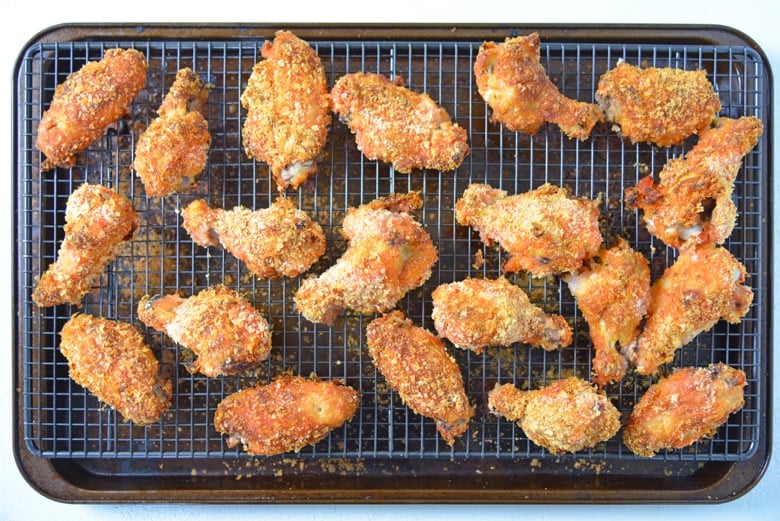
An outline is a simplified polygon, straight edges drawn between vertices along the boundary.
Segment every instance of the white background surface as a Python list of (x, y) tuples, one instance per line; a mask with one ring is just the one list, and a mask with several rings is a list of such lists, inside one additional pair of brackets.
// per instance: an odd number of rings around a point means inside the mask
[[(773, 3), (752, 0), (693, 2), (658, 0), (649, 3), (629, 0), (596, 3), (570, 0), (526, 3), (515, 1), (470, 2), (419, 0), (344, 2), (221, 0), (214, 2), (186, 2), (136, 0), (132, 2), (54, 1), (19, 2), (11, 0), (2, 7), (0, 62), (0, 122), (0, 141), (4, 148), (3, 184), (0, 188), (0, 248), (7, 253), (0, 255), (0, 285), (7, 297), (0, 300), (0, 344), (6, 353), (0, 360), (0, 409), (3, 421), (0, 449), (0, 520), (32, 519), (81, 520), (252, 520), (299, 519), (324, 520), (360, 519), (365, 521), (463, 519), (556, 519), (599, 520), (621, 517), (632, 521), (646, 519), (746, 519), (753, 520), (776, 519), (780, 516), (780, 462), (778, 458), (778, 414), (772, 422), (774, 457), (764, 478), (746, 495), (728, 503), (716, 505), (650, 505), (620, 506), (598, 505), (426, 506), (394, 505), (72, 505), (55, 502), (41, 496), (24, 481), (14, 462), (12, 446), (12, 351), (17, 348), (11, 335), (13, 267), (11, 263), (13, 195), (13, 68), (17, 56), (35, 34), (53, 25), (72, 22), (140, 23), (167, 22), (242, 22), (273, 23), (283, 29), (285, 23), (408, 23), (510, 23), (520, 25), (534, 23), (646, 23), (650, 24), (687, 23), (731, 26), (747, 34), (763, 49), (776, 77), (780, 68), (780, 31)], [(773, 357), (773, 405), (778, 406), (780, 357)], [(774, 172), (767, 176), (776, 194), (778, 182)], [(778, 334), (774, 326), (769, 342), (776, 345)], [(775, 153), (780, 149), (776, 135), (771, 148)], [(776, 229), (772, 229), (772, 243), (778, 245)], [(778, 294), (777, 286), (771, 278), (772, 294)], [(772, 121), (779, 121), (776, 102)], [(779, 92), (776, 78), (771, 92)], [(772, 271), (777, 273), (777, 261), (772, 261)]]

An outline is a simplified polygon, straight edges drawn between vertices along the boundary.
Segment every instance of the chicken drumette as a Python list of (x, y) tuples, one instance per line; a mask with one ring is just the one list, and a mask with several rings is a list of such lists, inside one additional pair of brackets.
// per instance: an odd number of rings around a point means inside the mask
[(227, 397), (218, 405), (214, 417), (214, 424), (217, 431), (228, 435), (226, 442), (229, 447), (234, 447), (240, 443), (248, 454), (270, 456), (292, 451), (296, 452), (308, 445), (313, 445), (326, 437), (328, 433), (342, 425), (354, 415), (359, 403), (359, 393), (353, 389), (336, 381), (325, 381), (314, 378), (288, 376), (277, 377), (269, 384), (245, 389)]
[(142, 425), (158, 422), (163, 412), (169, 408), (172, 391), (172, 382), (159, 374), (159, 364), (151, 350), (144, 342), (142, 335), (129, 323), (117, 322), (86, 314), (76, 314), (62, 327), (60, 350), (68, 361), (71, 378), (121, 414), (126, 420)]
[(604, 73), (599, 81), (595, 97), (605, 114), (608, 122), (613, 123), (613, 128), (632, 142), (649, 142), (663, 147), (681, 144), (687, 137), (708, 127), (721, 107), (719, 97), (709, 81), (705, 70), (689, 71), (667, 67), (663, 68), (650, 67), (643, 69), (621, 60), (616, 67)]
[(689, 367), (675, 370), (672, 374), (651, 386), (634, 407), (623, 435), (624, 444), (635, 454), (650, 458), (662, 449), (679, 449), (690, 445), (704, 437), (712, 436), (720, 425), (726, 422), (729, 416), (743, 408), (746, 377), (744, 371), (719, 363), (703, 368)]
[(502, 123), (511, 130), (533, 135), (538, 131), (544, 122), (554, 122), (568, 137), (583, 140), (588, 138), (593, 127), (604, 117), (596, 104), (577, 101), (564, 96), (548, 77), (540, 62), (539, 37), (536, 32), (528, 36), (509, 37), (502, 43), (484, 42), (481, 46), (473, 67), (479, 93), (492, 110), (492, 120)]
[(433, 308), (432, 315), (437, 332), (458, 347), (481, 353), (485, 346), (505, 346), (518, 341), (551, 350), (569, 345), (572, 340), (572, 331), (563, 316), (547, 314), (540, 308), (532, 304), (525, 292), (502, 277), (496, 280), (476, 279), (470, 278), (462, 281), (440, 285), (432, 292)]
[(210, 208), (204, 199), (193, 201), (182, 212), (183, 226), (195, 243), (205, 247), (220, 245), (237, 258), (245, 263), (253, 274), (261, 278), (295, 277), (309, 269), (325, 251), (326, 241), (321, 227), (304, 212), (295, 207), (291, 200), (280, 196), (269, 208), (253, 211), (243, 207), (236, 207), (231, 210)]
[(268, 358), (271, 348), (271, 337), (267, 321), (249, 302), (236, 292), (224, 286), (214, 286), (185, 299), (175, 294), (155, 297), (143, 296), (138, 305), (138, 318), (146, 325), (165, 333), (176, 342), (192, 350), (198, 358), (191, 364), (190, 369), (210, 377), (236, 373), (246, 368), (255, 366)]
[(527, 270), (537, 277), (577, 270), (583, 261), (598, 251), (602, 242), (599, 226), (598, 201), (571, 196), (567, 190), (548, 184), (522, 194), (508, 196), (506, 191), (493, 188), (484, 184), (471, 184), (456, 204), (456, 219), (461, 224), (470, 226), (478, 231), (483, 242), (489, 246), (498, 242), (511, 256), (504, 266), (504, 272)]
[(264, 59), (255, 65), (241, 98), (242, 106), (248, 110), (243, 129), (243, 144), (248, 156), (268, 163), (279, 190), (283, 191), (289, 186), (296, 188), (307, 180), (317, 169), (317, 162), (326, 141), (331, 120), (331, 104), (324, 69), (319, 56), (309, 44), (288, 31), (278, 31), (273, 42), (266, 41), (260, 50)]
[(430, 276), (432, 267), (438, 259), (438, 253), (429, 235), (409, 213), (421, 207), (422, 202), (417, 191), (406, 194), (392, 194), (356, 208), (350, 208), (343, 222), (342, 233), (350, 245), (336, 263), (318, 277), (304, 280), (294, 298), (297, 309), (310, 321), (331, 325), (338, 315), (347, 308), (362, 313), (385, 312), (392, 308), (407, 292), (422, 285)]
[(637, 186), (626, 190), (626, 204), (643, 210), (643, 220), (648, 230), (666, 244), (676, 248), (688, 247), (694, 244), (712, 242), (721, 245), (731, 233), (735, 225), (737, 212), (732, 196), (735, 180), (742, 164), (742, 159), (757, 143), (763, 131), (763, 123), (756, 117), (743, 117), (738, 119), (719, 118), (714, 127), (702, 130), (698, 142), (684, 158), (671, 159), (661, 171), (659, 185), (654, 183), (652, 175), (642, 179)]
[(620, 428), (620, 413), (603, 392), (599, 391), (586, 381), (576, 377), (569, 377), (538, 390), (522, 391), (511, 384), (498, 385), (488, 394), (488, 406), (491, 412), (517, 423), (532, 442), (545, 448), (553, 454), (573, 452), (592, 447), (598, 443), (612, 438)]
[(403, 78), (397, 77), (393, 82), (381, 74), (353, 73), (341, 77), (334, 86), (331, 92), (334, 110), (355, 135), (357, 147), (367, 158), (391, 163), (397, 172), (406, 173), (418, 168), (424, 168), (451, 171), (458, 167), (469, 152), (468, 135), (465, 129), (451, 122), (449, 114), (426, 94), (417, 93), (403, 86)]
[(66, 204), (64, 229), (65, 235), (56, 260), (41, 277), (31, 297), (40, 306), (53, 306), (64, 303), (79, 304), (106, 267), (115, 257), (124, 242), (131, 239), (138, 225), (138, 216), (127, 198), (104, 186), (84, 183), (70, 195)]
[(202, 171), (206, 163), (211, 140), (207, 121), (202, 114), (209, 90), (206, 85), (195, 72), (187, 67), (178, 71), (176, 78), (158, 111), (158, 116), (139, 137), (135, 150), (134, 167), (142, 182), (148, 196), (165, 196), (194, 186), (195, 179)]
[(397, 310), (372, 321), (367, 327), (367, 347), (375, 366), (408, 407), (418, 414), (435, 420), (437, 429), (445, 441), (450, 445), (468, 429), (468, 424), (474, 413), (474, 408), (469, 404), (459, 366), (447, 352), (441, 340), (430, 332), (415, 325)]
[(652, 286), (646, 322), (639, 336), (623, 349), (623, 353), (640, 374), (649, 375), (655, 373), (661, 365), (672, 361), (677, 349), (689, 342), (697, 335), (712, 328), (718, 320), (724, 319), (731, 323), (739, 323), (749, 309), (753, 298), (753, 291), (743, 284), (747, 275), (745, 267), (731, 255), (727, 249), (710, 244), (684, 249), (676, 260)]
[(101, 60), (88, 63), (68, 77), (55, 91), (50, 107), (43, 115), (37, 131), (37, 148), (47, 156), (41, 166), (42, 172), (57, 167), (69, 168), (75, 164), (75, 156), (100, 137), (109, 125), (124, 116), (128, 111), (132, 101), (145, 85), (147, 67), (144, 55), (135, 49), (108, 49)]
[(620, 347), (629, 345), (639, 333), (639, 326), (647, 311), (650, 299), (650, 286), (651, 276), (648, 261), (641, 253), (634, 251), (624, 239), (619, 238), (611, 248), (601, 250), (579, 270), (563, 276), (587, 323), (596, 353), (592, 363), (593, 381), (600, 386), (623, 379), (627, 369), (627, 361), (619, 351)]

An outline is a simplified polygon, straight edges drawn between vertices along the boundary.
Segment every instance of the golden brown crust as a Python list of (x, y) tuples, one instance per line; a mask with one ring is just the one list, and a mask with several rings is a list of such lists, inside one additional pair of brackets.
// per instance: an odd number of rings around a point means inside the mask
[(704, 437), (712, 436), (720, 425), (726, 422), (729, 415), (741, 409), (744, 403), (744, 387), (746, 383), (746, 374), (741, 370), (732, 368), (722, 363), (717, 363), (704, 368), (680, 368), (650, 387), (635, 406), (623, 434), (624, 443), (634, 454), (650, 458), (662, 449), (679, 449), (690, 445)]
[(295, 277), (308, 270), (325, 252), (326, 242), (322, 228), (303, 211), (294, 206), (290, 199), (279, 196), (269, 208), (252, 211), (243, 207), (236, 207), (231, 210), (211, 209), (204, 200), (193, 201), (182, 212), (183, 226), (195, 243), (205, 247), (220, 245), (237, 258), (245, 263), (251, 272), (259, 278)]
[(527, 36), (508, 38), (502, 43), (484, 42), (480, 47), (473, 69), (479, 93), (492, 110), (491, 120), (502, 123), (511, 130), (532, 135), (538, 132), (544, 122), (554, 122), (568, 137), (583, 140), (587, 139), (596, 123), (603, 120), (603, 114), (596, 104), (577, 101), (563, 96), (547, 75), (540, 62), (539, 34), (533, 33)]
[(255, 65), (241, 98), (242, 106), (248, 110), (243, 129), (243, 145), (248, 156), (268, 163), (280, 192), (290, 186), (295, 189), (317, 170), (317, 160), (326, 141), (331, 120), (330, 112), (331, 104), (324, 69), (317, 53), (304, 41), (287, 31), (278, 31), (273, 42), (266, 41), (261, 49), (264, 60)]
[(681, 144), (688, 136), (700, 132), (709, 126), (721, 107), (718, 95), (709, 81), (705, 70), (687, 71), (671, 68), (640, 68), (620, 60), (617, 66), (601, 75), (595, 95), (597, 101), (606, 115), (607, 121), (614, 124), (621, 135), (635, 143), (640, 142), (649, 142), (663, 147)]
[(367, 327), (367, 347), (373, 362), (393, 389), (397, 392), (406, 405), (416, 413), (435, 420), (437, 429), (446, 442), (450, 445), (467, 430), (469, 421), (474, 416), (474, 408), (469, 404), (459, 366), (447, 352), (441, 340), (427, 330), (416, 326), (397, 310), (371, 321)]
[(193, 187), (195, 179), (202, 171), (206, 163), (211, 140), (207, 121), (201, 113), (208, 94), (208, 89), (206, 85), (195, 72), (187, 67), (178, 71), (176, 78), (158, 111), (159, 115), (139, 137), (135, 150), (134, 167), (142, 182), (148, 196), (164, 196)]
[(116, 121), (127, 113), (134, 98), (146, 84), (146, 60), (142, 53), (133, 49), (108, 49), (101, 60), (87, 63), (80, 70), (73, 73), (56, 88), (50, 107), (43, 115), (38, 129), (37, 148), (47, 156), (41, 167), (41, 172), (57, 167), (69, 168), (75, 164), (75, 155), (85, 149), (101, 135), (109, 124)]
[(227, 397), (218, 405), (214, 417), (214, 424), (217, 431), (228, 435), (226, 442), (230, 448), (242, 443), (245, 451), (253, 455), (274, 455), (299, 450), (308, 445), (312, 445), (325, 438), (329, 432), (341, 426), (354, 415), (359, 404), (359, 395), (357, 391), (336, 381), (323, 381), (313, 378), (283, 376), (275, 379), (269, 384), (243, 390)]
[(112, 321), (86, 314), (76, 314), (62, 327), (60, 350), (69, 362), (70, 378), (87, 389), (103, 402), (116, 409), (126, 420), (141, 425), (157, 422), (165, 410), (169, 408), (172, 391), (172, 383), (159, 375), (159, 364), (151, 350), (144, 342), (142, 335), (130, 324)]
[(467, 131), (451, 121), (450, 116), (425, 93), (417, 93), (403, 86), (403, 78), (397, 77), (394, 82), (381, 74), (353, 73), (340, 77), (331, 91), (334, 110), (355, 135), (357, 147), (367, 158), (391, 163), (396, 171), (404, 174), (420, 168), (450, 171), (458, 167), (470, 151)]
[(459, 224), (471, 226), (479, 232), (481, 240), (490, 246), (496, 241), (511, 255), (504, 267), (505, 272), (529, 270), (535, 278), (576, 270), (581, 266), (583, 261), (598, 251), (602, 242), (598, 219), (599, 219), (598, 201), (571, 196), (567, 190), (550, 184), (545, 184), (534, 190), (520, 194), (508, 196), (506, 191), (493, 188), (485, 184), (470, 184), (456, 204), (456, 218)]
[(32, 297), (35, 303), (41, 307), (58, 305), (64, 303), (79, 304), (106, 267), (115, 257), (123, 242), (131, 239), (138, 225), (138, 216), (127, 198), (104, 186), (84, 183), (69, 196), (66, 206), (64, 231), (65, 235), (56, 260), (41, 277)]
[(603, 392), (599, 391), (586, 381), (576, 377), (571, 377), (556, 382), (541, 389), (524, 392), (509, 384), (498, 385), (488, 394), (488, 406), (492, 412), (518, 424), (532, 442), (545, 448), (553, 454), (576, 452), (612, 438), (620, 428), (620, 413)]
[(189, 369), (211, 377), (234, 374), (246, 368), (254, 367), (268, 358), (271, 348), (271, 337), (268, 322), (249, 302), (236, 292), (224, 286), (213, 286), (185, 299), (175, 294), (157, 297), (143, 296), (138, 305), (138, 317), (144, 324), (165, 333), (178, 343), (192, 350), (197, 357)]
[(470, 278), (462, 281), (439, 285), (432, 293), (432, 316), (437, 332), (458, 347), (481, 353), (485, 346), (507, 346), (517, 341), (551, 350), (567, 346), (572, 342), (572, 331), (564, 317), (548, 314), (533, 304), (523, 290), (502, 277), (496, 280)]

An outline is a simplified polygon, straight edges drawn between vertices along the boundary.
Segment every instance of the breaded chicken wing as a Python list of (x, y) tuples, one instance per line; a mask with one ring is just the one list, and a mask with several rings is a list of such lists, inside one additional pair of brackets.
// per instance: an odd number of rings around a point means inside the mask
[(203, 114), (208, 93), (208, 87), (195, 72), (188, 68), (184, 68), (178, 71), (176, 78), (158, 111), (158, 116), (139, 137), (135, 148), (134, 168), (141, 179), (148, 196), (164, 196), (192, 187), (206, 164), (211, 140), (207, 121)]
[(241, 98), (242, 106), (248, 111), (242, 131), (245, 150), (248, 156), (268, 163), (280, 192), (290, 186), (295, 189), (317, 171), (317, 162), (326, 141), (331, 120), (331, 104), (324, 69), (319, 56), (309, 44), (288, 31), (278, 31), (273, 42), (266, 41), (260, 50), (264, 60), (255, 65)]
[(756, 117), (743, 117), (738, 119), (719, 118), (714, 127), (702, 130), (698, 142), (684, 158), (671, 159), (661, 171), (659, 185), (654, 183), (652, 175), (643, 178), (637, 186), (626, 189), (625, 196), (627, 206), (639, 208), (643, 211), (643, 219), (648, 231), (673, 248), (683, 248), (699, 243), (712, 242), (721, 245), (731, 233), (736, 223), (737, 211), (732, 196), (735, 181), (741, 167), (743, 158), (757, 143), (763, 131), (763, 123)]
[(143, 296), (138, 305), (138, 318), (146, 325), (165, 333), (176, 342), (192, 350), (198, 358), (189, 367), (194, 372), (199, 372), (209, 377), (234, 374), (246, 368), (254, 367), (268, 358), (271, 348), (271, 337), (268, 322), (247, 300), (236, 292), (224, 286), (213, 286), (185, 299), (176, 294), (155, 297)]
[(488, 395), (488, 407), (491, 412), (517, 423), (532, 442), (547, 449), (552, 454), (572, 453), (585, 449), (612, 438), (620, 428), (620, 413), (606, 395), (584, 380), (576, 377), (569, 377), (538, 390), (522, 391), (511, 384), (498, 384)]
[(493, 188), (485, 184), (471, 184), (455, 205), (457, 223), (473, 227), (479, 232), (481, 240), (489, 246), (498, 242), (511, 256), (504, 266), (504, 272), (527, 270), (537, 277), (577, 270), (583, 261), (598, 251), (602, 241), (599, 225), (598, 201), (580, 197), (571, 196), (567, 190), (550, 184), (545, 184), (534, 190), (516, 195), (508, 196), (506, 191)]
[(124, 242), (130, 240), (138, 226), (138, 216), (128, 199), (109, 188), (99, 185), (84, 183), (70, 195), (66, 204), (64, 229), (65, 235), (56, 260), (41, 277), (32, 297), (35, 303), (42, 307), (58, 305), (64, 303), (79, 304), (106, 267), (115, 257)]
[(352, 73), (341, 77), (330, 91), (334, 110), (355, 135), (357, 147), (369, 159), (391, 163), (397, 172), (408, 173), (415, 169), (423, 168), (447, 171), (455, 170), (469, 153), (468, 135), (465, 129), (452, 122), (448, 113), (425, 93), (417, 93), (403, 86), (403, 78), (397, 76), (393, 82), (382, 74)]
[(337, 381), (323, 381), (316, 378), (307, 378), (286, 375), (276, 378), (269, 384), (242, 390), (225, 398), (217, 407), (214, 417), (214, 424), (217, 431), (228, 435), (226, 442), (231, 449), (240, 443), (248, 454), (270, 456), (300, 450), (306, 446), (315, 444), (353, 417), (359, 404), (359, 395), (357, 391)]
[(650, 289), (651, 275), (648, 261), (641, 253), (634, 251), (625, 239), (619, 238), (612, 247), (600, 251), (580, 269), (563, 276), (588, 325), (596, 354), (592, 362), (593, 375), (592, 381), (600, 386), (621, 380), (626, 372), (628, 363), (618, 348), (631, 344), (639, 333), (639, 325), (646, 314), (650, 299)]
[(747, 383), (744, 371), (719, 363), (703, 368), (680, 368), (650, 387), (635, 406), (623, 434), (623, 441), (632, 452), (643, 457), (653, 457), (659, 450), (684, 448), (705, 437), (713, 436), (719, 426), (727, 421), (729, 415), (739, 411), (744, 405), (744, 387)]
[(568, 138), (583, 140), (588, 138), (593, 127), (603, 119), (603, 114), (596, 104), (577, 101), (564, 96), (549, 78), (540, 62), (539, 34), (533, 33), (527, 36), (508, 38), (502, 43), (484, 42), (480, 47), (473, 69), (479, 93), (492, 110), (491, 120), (502, 123), (510, 130), (533, 135), (547, 122), (555, 123)]
[(48, 110), (43, 114), (37, 132), (37, 147), (46, 157), (41, 166), (41, 172), (57, 167), (68, 168), (75, 164), (77, 154), (85, 149), (102, 135), (106, 128), (126, 114), (133, 100), (146, 84), (146, 60), (142, 53), (134, 49), (108, 49), (101, 60), (87, 63), (79, 70), (73, 73), (57, 87)]
[(718, 320), (724, 319), (733, 324), (739, 323), (749, 309), (753, 298), (752, 290), (743, 284), (747, 276), (746, 269), (727, 249), (710, 244), (683, 250), (676, 260), (652, 286), (650, 303), (644, 327), (637, 339), (623, 348), (623, 353), (640, 374), (653, 375), (660, 366), (673, 360), (676, 350), (692, 340), (697, 335), (712, 328)]
[(195, 243), (205, 247), (220, 245), (237, 258), (245, 263), (251, 272), (259, 278), (295, 277), (309, 269), (325, 251), (326, 241), (321, 227), (303, 211), (295, 207), (291, 200), (280, 196), (269, 208), (252, 211), (243, 207), (236, 207), (231, 210), (210, 208), (204, 199), (193, 201), (182, 212), (183, 226)]
[(367, 314), (388, 311), (409, 291), (422, 285), (430, 276), (432, 267), (438, 259), (438, 253), (429, 235), (409, 213), (421, 207), (422, 203), (418, 192), (411, 192), (407, 194), (392, 194), (356, 208), (350, 208), (343, 222), (342, 234), (350, 244), (336, 263), (318, 277), (304, 280), (294, 297), (297, 309), (310, 321), (332, 325), (337, 316), (347, 309)]
[(542, 309), (534, 305), (523, 290), (502, 277), (496, 280), (468, 278), (462, 281), (439, 285), (432, 293), (433, 308), (432, 315), (437, 332), (458, 347), (481, 353), (485, 346), (507, 346), (517, 341), (550, 350), (568, 346), (572, 340), (572, 331), (564, 317), (545, 313)]
[(438, 431), (447, 444), (452, 445), (458, 437), (467, 431), (469, 422), (474, 414), (474, 408), (469, 404), (459, 366), (447, 352), (441, 340), (430, 332), (413, 324), (401, 311), (397, 310), (371, 321), (367, 327), (367, 348), (375, 366), (408, 407), (418, 414), (435, 420)]
[(719, 97), (709, 81), (705, 70), (689, 71), (667, 67), (663, 68), (648, 67), (643, 69), (621, 60), (616, 67), (604, 73), (599, 80), (595, 96), (597, 102), (605, 113), (607, 121), (613, 124), (613, 129), (633, 143), (648, 142), (663, 147), (681, 144), (688, 136), (700, 132), (709, 126), (721, 107)]
[(100, 400), (118, 411), (126, 420), (141, 425), (157, 422), (170, 405), (172, 382), (160, 375), (159, 364), (150, 348), (145, 344), (142, 336), (131, 324), (113, 321), (87, 314), (76, 314), (62, 327), (60, 350), (68, 361), (72, 379), (95, 395)]

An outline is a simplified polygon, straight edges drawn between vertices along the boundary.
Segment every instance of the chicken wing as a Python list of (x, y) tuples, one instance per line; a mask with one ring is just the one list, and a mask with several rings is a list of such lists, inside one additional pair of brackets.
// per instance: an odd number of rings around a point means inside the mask
[(648, 230), (666, 244), (675, 248), (684, 248), (698, 243), (711, 242), (722, 244), (734, 228), (738, 212), (732, 198), (734, 183), (742, 164), (742, 159), (757, 143), (763, 131), (763, 123), (756, 117), (743, 117), (738, 119), (719, 118), (714, 127), (702, 130), (698, 142), (684, 159), (678, 158), (670, 160), (661, 171), (659, 185), (654, 184), (652, 175), (644, 178), (637, 185), (626, 190), (625, 197), (628, 206), (639, 208), (643, 211), (643, 220)]
[(217, 431), (228, 435), (226, 442), (231, 449), (240, 443), (248, 454), (270, 456), (298, 450), (322, 440), (332, 431), (353, 417), (359, 404), (359, 395), (357, 391), (337, 381), (324, 381), (314, 378), (307, 378), (286, 375), (276, 378), (269, 384), (242, 390), (225, 398), (217, 407), (214, 417), (214, 424)]
[(623, 434), (623, 442), (634, 453), (643, 457), (653, 457), (659, 450), (684, 448), (705, 437), (713, 436), (719, 426), (727, 421), (729, 415), (739, 411), (744, 405), (744, 387), (747, 383), (744, 371), (719, 363), (703, 368), (690, 367), (678, 369), (649, 388), (633, 409)]
[(579, 269), (583, 261), (598, 251), (602, 241), (599, 225), (598, 201), (571, 196), (567, 190), (550, 184), (545, 184), (534, 190), (509, 197), (506, 191), (493, 188), (484, 184), (471, 184), (456, 204), (456, 218), (459, 224), (471, 226), (479, 232), (481, 240), (491, 247), (494, 242), (499, 243), (511, 256), (504, 266), (505, 273), (528, 269), (535, 278)]
[(627, 371), (627, 361), (619, 350), (620, 346), (628, 346), (639, 333), (639, 325), (646, 314), (650, 299), (650, 286), (651, 276), (648, 261), (641, 253), (634, 251), (625, 239), (619, 238), (611, 248), (603, 249), (578, 270), (563, 276), (587, 323), (596, 353), (592, 363), (593, 375), (592, 381), (600, 386), (621, 380)]
[(709, 126), (721, 107), (719, 97), (709, 81), (705, 70), (689, 71), (667, 67), (663, 68), (650, 67), (643, 69), (621, 60), (616, 67), (604, 73), (600, 78), (595, 95), (596, 100), (604, 112), (608, 122), (613, 124), (613, 129), (633, 143), (648, 142), (663, 147), (681, 144), (687, 137), (703, 130)]
[(603, 392), (599, 391), (586, 381), (576, 377), (569, 377), (538, 390), (522, 391), (511, 384), (498, 384), (488, 395), (488, 406), (490, 411), (518, 424), (532, 442), (547, 449), (552, 455), (580, 451), (612, 438), (620, 428), (620, 413)]
[(234, 374), (246, 368), (254, 367), (268, 358), (271, 348), (271, 336), (268, 323), (244, 297), (224, 286), (216, 286), (201, 291), (197, 294), (185, 299), (176, 294), (155, 297), (143, 296), (138, 305), (138, 318), (146, 325), (165, 333), (176, 342), (192, 350), (198, 358), (189, 367), (194, 372), (199, 372), (209, 377)]
[(637, 338), (623, 349), (623, 353), (640, 374), (649, 375), (655, 373), (661, 365), (672, 361), (677, 349), (689, 342), (697, 335), (712, 328), (721, 318), (735, 324), (739, 322), (749, 310), (753, 297), (753, 291), (743, 284), (747, 276), (746, 268), (730, 254), (727, 249), (710, 244), (697, 247), (683, 250), (676, 260), (652, 286), (646, 322), (643, 329)]
[(107, 126), (124, 116), (128, 111), (133, 100), (146, 84), (147, 65), (143, 53), (133, 49), (108, 49), (101, 60), (87, 63), (79, 70), (73, 73), (56, 88), (50, 107), (42, 116), (37, 132), (37, 147), (46, 157), (41, 166), (41, 172), (57, 167), (68, 168), (75, 164), (77, 154), (85, 149), (102, 135)]
[(144, 186), (147, 196), (164, 196), (193, 187), (196, 178), (205, 166), (211, 141), (207, 120), (202, 113), (208, 94), (208, 87), (195, 72), (187, 67), (178, 71), (176, 78), (158, 111), (158, 116), (139, 137), (135, 150), (134, 167)]
[(294, 297), (297, 309), (310, 321), (332, 325), (337, 316), (347, 308), (362, 313), (385, 312), (392, 308), (407, 292), (422, 285), (430, 276), (432, 267), (438, 259), (438, 253), (429, 235), (409, 213), (421, 207), (422, 203), (418, 192), (411, 192), (407, 194), (392, 194), (356, 208), (350, 208), (343, 222), (342, 233), (350, 245), (336, 263), (318, 277), (304, 280)]
[(492, 110), (491, 120), (504, 124), (510, 130), (533, 135), (547, 122), (555, 123), (568, 137), (583, 140), (587, 139), (596, 123), (603, 120), (603, 114), (596, 104), (577, 101), (564, 96), (548, 77), (540, 62), (539, 34), (533, 33), (527, 36), (508, 38), (502, 43), (484, 42), (480, 47), (473, 69), (479, 93)]
[(472, 278), (438, 286), (432, 293), (433, 306), (432, 315), (437, 332), (457, 347), (481, 353), (485, 346), (505, 346), (518, 341), (551, 350), (570, 345), (572, 338), (572, 331), (564, 317), (545, 313), (542, 309), (534, 305), (523, 290), (502, 277), (496, 280), (476, 279)]
[(84, 183), (70, 195), (66, 204), (64, 229), (65, 235), (56, 260), (41, 277), (32, 297), (35, 303), (40, 307), (54, 306), (64, 303), (79, 304), (106, 267), (116, 256), (124, 241), (130, 240), (138, 226), (138, 216), (128, 199), (109, 188), (99, 185)]
[(242, 106), (248, 111), (243, 128), (243, 145), (248, 156), (264, 161), (269, 164), (279, 191), (283, 191), (290, 186), (295, 189), (317, 171), (317, 162), (326, 141), (331, 120), (331, 104), (324, 69), (319, 56), (309, 44), (288, 31), (278, 31), (273, 42), (266, 41), (260, 50), (264, 60), (255, 65), (241, 98)]
[(467, 131), (452, 121), (447, 112), (425, 93), (417, 93), (403, 86), (403, 78), (397, 76), (393, 82), (381, 74), (354, 73), (345, 75), (338, 80), (331, 91), (334, 110), (355, 135), (357, 147), (369, 159), (391, 163), (397, 172), (408, 173), (415, 169), (422, 168), (449, 171), (458, 168), (470, 150)]
[(468, 424), (474, 413), (474, 408), (469, 404), (459, 366), (447, 352), (441, 340), (427, 330), (416, 326), (397, 310), (371, 321), (367, 327), (367, 348), (375, 366), (408, 407), (418, 414), (435, 420), (437, 430), (449, 446), (468, 429)]
[(141, 425), (157, 422), (170, 405), (172, 382), (159, 374), (159, 364), (150, 348), (145, 344), (142, 336), (131, 324), (113, 321), (86, 314), (76, 314), (62, 327), (60, 349), (68, 362), (72, 379), (95, 395), (100, 400), (118, 411), (126, 420)]
[(182, 212), (183, 226), (195, 243), (205, 247), (220, 245), (237, 258), (245, 263), (251, 272), (259, 278), (295, 277), (309, 269), (325, 251), (326, 241), (321, 227), (304, 212), (295, 207), (291, 201), (284, 197), (279, 197), (269, 208), (253, 211), (243, 207), (236, 207), (231, 210), (210, 208), (204, 199), (193, 201)]

